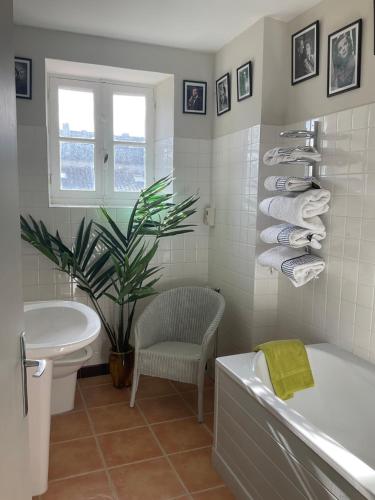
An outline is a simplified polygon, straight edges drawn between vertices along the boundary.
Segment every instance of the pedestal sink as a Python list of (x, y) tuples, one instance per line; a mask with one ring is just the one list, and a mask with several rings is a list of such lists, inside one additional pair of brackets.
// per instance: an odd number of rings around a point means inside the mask
[(94, 310), (80, 303), (72, 301), (52, 300), (53, 301), (33, 302), (25, 303), (24, 307), (25, 319), (25, 338), (26, 356), (28, 360), (45, 360), (45, 366), (43, 374), (35, 378), (35, 367), (27, 368), (28, 397), (29, 401), (29, 438), (33, 496), (40, 495), (46, 491), (48, 486), (48, 470), (51, 406), (50, 408), (53, 359), (78, 350), (93, 342), (99, 334), (101, 325), (99, 317)]

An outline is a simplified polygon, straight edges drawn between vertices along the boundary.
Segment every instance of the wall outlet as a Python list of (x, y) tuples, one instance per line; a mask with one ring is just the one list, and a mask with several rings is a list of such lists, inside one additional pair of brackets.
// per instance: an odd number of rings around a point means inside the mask
[(210, 207), (206, 207), (204, 210), (204, 214), (203, 219), (204, 224), (209, 225), (207, 226), (213, 227), (215, 224), (215, 208)]

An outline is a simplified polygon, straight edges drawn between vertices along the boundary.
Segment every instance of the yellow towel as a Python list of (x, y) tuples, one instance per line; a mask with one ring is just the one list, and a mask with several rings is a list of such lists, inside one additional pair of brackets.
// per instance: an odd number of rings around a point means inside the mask
[(314, 381), (310, 365), (304, 344), (299, 340), (288, 340), (270, 341), (259, 345), (255, 347), (255, 351), (263, 350), (267, 363), (271, 381), (276, 395), (283, 400), (293, 397), (294, 392), (315, 386)]

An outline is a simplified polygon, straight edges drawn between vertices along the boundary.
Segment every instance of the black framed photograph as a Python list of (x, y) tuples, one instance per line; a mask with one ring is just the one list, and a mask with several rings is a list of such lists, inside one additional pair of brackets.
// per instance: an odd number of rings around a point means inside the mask
[(231, 97), (230, 78), (230, 74), (226, 72), (226, 74), (219, 78), (216, 82), (216, 94), (217, 116), (221, 115), (227, 112), (231, 109)]
[(32, 59), (16, 57), (15, 60), (15, 74), (16, 96), (17, 98), (30, 99), (32, 98)]
[(252, 96), (252, 65), (250, 61), (237, 68), (237, 101), (241, 101)]
[(328, 57), (327, 80), (327, 96), (331, 97), (360, 87), (361, 65), (362, 18), (329, 35), (328, 40)]
[(314, 22), (296, 33), (292, 35), (292, 74), (291, 83), (294, 85), (319, 75), (319, 41), (320, 37), (319, 32), (319, 21)]
[(183, 80), (183, 113), (202, 114), (206, 114), (206, 106), (207, 84), (206, 82)]

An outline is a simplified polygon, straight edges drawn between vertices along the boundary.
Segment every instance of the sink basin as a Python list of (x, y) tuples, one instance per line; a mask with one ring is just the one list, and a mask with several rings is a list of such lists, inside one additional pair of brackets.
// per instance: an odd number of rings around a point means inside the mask
[(101, 325), (100, 320), (97, 314), (94, 310), (83, 304), (74, 301), (53, 300), (49, 301), (33, 302), (24, 304), (25, 329), (26, 333), (25, 337), (27, 356), (31, 359), (53, 359), (62, 355), (69, 354), (82, 348), (93, 342), (99, 334)]

